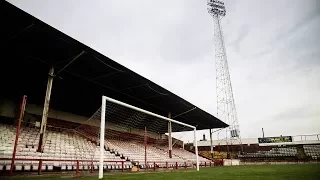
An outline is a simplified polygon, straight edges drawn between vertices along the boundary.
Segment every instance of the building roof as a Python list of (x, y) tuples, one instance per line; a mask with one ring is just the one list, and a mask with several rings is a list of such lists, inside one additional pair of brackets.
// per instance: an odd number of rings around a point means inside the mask
[(51, 97), (50, 108), (89, 117), (101, 106), (101, 96), (104, 95), (163, 116), (167, 116), (169, 111), (174, 116), (190, 110), (196, 107), (197, 108), (174, 119), (192, 125), (197, 126), (199, 130), (203, 129), (227, 127), (228, 125), (215, 117), (162, 87), (141, 76), (111, 59), (43, 22), (6, 1), (2, 1), (3, 12), (1, 17), (2, 23), (2, 41), (4, 45), (1, 53), (3, 57), (1, 67), (2, 86), (1, 90), (4, 96), (13, 98), (25, 94), (28, 96), (28, 102), (40, 105), (43, 105), (45, 94), (48, 74), (50, 67), (54, 66), (56, 76), (53, 82), (52, 95)]

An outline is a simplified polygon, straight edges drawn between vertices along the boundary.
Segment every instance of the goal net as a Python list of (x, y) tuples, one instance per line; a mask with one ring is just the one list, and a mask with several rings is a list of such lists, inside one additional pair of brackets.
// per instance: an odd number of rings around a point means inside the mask
[[(168, 168), (187, 167), (196, 167), (199, 171), (199, 161), (196, 137), (196, 127), (172, 119), (170, 113), (165, 117), (125, 103), (103, 96), (101, 106), (85, 123), (74, 129), (75, 132), (87, 138), (92, 142), (96, 143), (98, 148), (92, 151), (89, 155), (91, 159), (100, 160), (95, 162), (99, 167), (99, 178), (103, 178), (103, 169), (129, 168), (134, 167), (146, 170), (152, 168)], [(173, 132), (188, 131), (188, 136), (194, 141), (195, 151), (194, 153), (184, 150), (184, 142), (171, 136)]]

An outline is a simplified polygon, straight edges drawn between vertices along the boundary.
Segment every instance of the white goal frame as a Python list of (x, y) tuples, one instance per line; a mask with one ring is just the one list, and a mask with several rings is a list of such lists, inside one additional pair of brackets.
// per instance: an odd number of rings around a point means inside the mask
[(150, 112), (134, 106), (124, 103), (106, 96), (102, 96), (101, 115), (100, 135), (100, 149), (99, 168), (99, 179), (103, 179), (103, 168), (104, 158), (103, 160), (104, 154), (104, 148), (105, 128), (105, 123), (106, 107), (106, 103), (107, 101), (112, 103), (117, 104), (142, 113), (170, 122), (185, 126), (193, 129), (194, 131), (194, 144), (195, 148), (196, 164), (197, 171), (199, 171), (199, 164), (198, 149), (197, 142), (196, 127), (188, 124), (177, 121), (173, 119), (169, 118)]

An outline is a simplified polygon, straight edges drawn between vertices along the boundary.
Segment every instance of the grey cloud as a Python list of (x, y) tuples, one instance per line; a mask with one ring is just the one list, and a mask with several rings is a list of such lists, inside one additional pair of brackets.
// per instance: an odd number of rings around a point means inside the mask
[(314, 117), (319, 117), (320, 115), (319, 109), (316, 108), (312, 105), (308, 106), (308, 105), (306, 106), (296, 107), (288, 109), (285, 110), (274, 115), (272, 119), (274, 121), (284, 121), (286, 122), (291, 121), (295, 119), (308, 119)]
[(253, 59), (255, 58), (258, 58), (266, 55), (269, 54), (273, 53), (275, 50), (275, 48), (271, 47), (267, 48), (266, 48), (262, 50), (257, 52), (257, 53), (252, 55), (252, 56), (249, 57)]
[[(285, 39), (286, 39), (296, 33), (297, 31), (305, 26), (307, 26), (313, 19), (318, 18), (316, 17), (320, 15), (320, 6), (314, 6), (317, 7), (317, 8), (310, 12), (305, 14), (299, 9), (298, 8), (296, 13), (300, 16), (297, 16), (297, 18), (299, 18), (299, 21), (298, 21), (289, 28), (284, 30), (284, 31), (278, 34), (275, 38), (276, 41), (282, 41)], [(318, 2), (314, 3), (317, 4), (318, 4)], [(300, 17), (301, 15), (302, 17), (301, 19)]]
[(243, 24), (239, 29), (237, 33), (237, 38), (233, 41), (228, 43), (227, 46), (235, 47), (234, 48), (235, 52), (239, 53), (240, 51), (240, 45), (243, 40), (248, 36), (250, 31), (248, 26), (247, 24)]

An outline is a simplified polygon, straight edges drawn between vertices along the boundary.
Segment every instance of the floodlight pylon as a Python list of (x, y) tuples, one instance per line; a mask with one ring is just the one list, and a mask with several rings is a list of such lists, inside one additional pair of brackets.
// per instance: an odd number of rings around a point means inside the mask
[(229, 125), (225, 130), (226, 134), (225, 135), (226, 145), (241, 144), (240, 132), (235, 103), (233, 93), (230, 76), (224, 40), (221, 23), (221, 19), (226, 15), (226, 11), (225, 7), (224, 2), (216, 0), (207, 0), (207, 9), (209, 14), (213, 17), (214, 27), (215, 55), (216, 77), (216, 86), (217, 108), (217, 117)]

